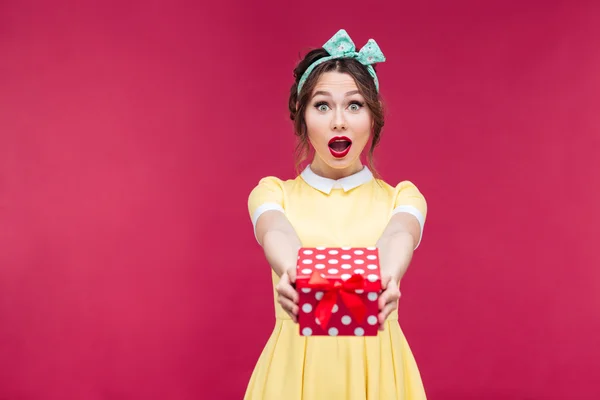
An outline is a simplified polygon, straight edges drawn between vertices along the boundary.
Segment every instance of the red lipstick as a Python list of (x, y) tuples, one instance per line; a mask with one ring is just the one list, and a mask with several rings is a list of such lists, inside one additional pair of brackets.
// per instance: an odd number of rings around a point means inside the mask
[(352, 141), (348, 138), (344, 136), (338, 136), (331, 138), (328, 144), (331, 153), (334, 157), (338, 158), (342, 158), (346, 156), (350, 150), (352, 145)]

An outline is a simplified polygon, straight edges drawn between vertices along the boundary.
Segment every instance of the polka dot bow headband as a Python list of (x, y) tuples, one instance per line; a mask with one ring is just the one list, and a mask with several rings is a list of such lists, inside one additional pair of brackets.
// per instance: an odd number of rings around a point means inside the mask
[(298, 94), (299, 94), (306, 80), (315, 67), (320, 64), (331, 59), (348, 58), (354, 58), (366, 67), (368, 71), (374, 80), (377, 91), (379, 91), (379, 83), (375, 71), (371, 65), (385, 61), (385, 57), (377, 44), (373, 39), (369, 39), (365, 45), (357, 52), (353, 42), (345, 30), (341, 29), (322, 46), (331, 55), (319, 59), (309, 66), (302, 76), (298, 84)]

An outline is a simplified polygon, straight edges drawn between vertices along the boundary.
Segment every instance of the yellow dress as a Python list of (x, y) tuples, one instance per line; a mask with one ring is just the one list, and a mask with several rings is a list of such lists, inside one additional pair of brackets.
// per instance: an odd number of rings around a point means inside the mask
[[(399, 325), (397, 311), (393, 312), (385, 323), (385, 329), (372, 337), (354, 337), (300, 336), (299, 329), (277, 302), (275, 286), (280, 278), (272, 271), (272, 278), (276, 320), (274, 329), (256, 364), (245, 393), (244, 400), (359, 400), (426, 399), (425, 392), (417, 365), (406, 339)], [(394, 187), (374, 177), (367, 167), (355, 174), (336, 181), (318, 176), (308, 166), (297, 178), (284, 181), (274, 177), (264, 177), (252, 191), (248, 200), (249, 213), (254, 226), (262, 213), (268, 210), (278, 210), (284, 213), (295, 229), (303, 245), (309, 247), (375, 246), (390, 218), (395, 212), (407, 212), (417, 217), (423, 228), (427, 211), (426, 201), (415, 185), (409, 181), (403, 181)]]

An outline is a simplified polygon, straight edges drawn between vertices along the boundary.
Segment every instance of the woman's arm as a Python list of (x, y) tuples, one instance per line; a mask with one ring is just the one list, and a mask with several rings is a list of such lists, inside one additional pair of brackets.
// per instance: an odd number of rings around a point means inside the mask
[(284, 214), (278, 211), (266, 211), (261, 215), (256, 224), (256, 236), (258, 241), (262, 246), (267, 260), (274, 272), (280, 277), (286, 272), (291, 270), (295, 271), (298, 253), (302, 245), (294, 229)]
[(259, 218), (256, 225), (256, 236), (263, 249), (267, 260), (273, 270), (280, 278), (278, 283), (275, 288), (278, 294), (277, 300), (282, 307), (288, 314), (294, 322), (297, 322), (299, 296), (293, 285), (296, 278), (296, 268), (298, 252), (301, 247), (301, 242), (294, 229), (285, 215), (279, 211), (266, 211)]
[(420, 224), (417, 218), (411, 214), (407, 213), (398, 213), (393, 215), (377, 243), (380, 259), (380, 265), (382, 274), (389, 277), (399, 284), (407, 270), (412, 259), (414, 249), (419, 241), (421, 228)]
[(409, 213), (398, 213), (393, 215), (377, 243), (379, 253), (382, 278), (382, 284), (384, 290), (379, 299), (379, 314), (380, 330), (384, 330), (384, 323), (391, 312), (397, 309), (400, 296), (399, 283), (406, 272), (411, 261), (416, 243), (419, 243), (421, 227), (417, 218)]

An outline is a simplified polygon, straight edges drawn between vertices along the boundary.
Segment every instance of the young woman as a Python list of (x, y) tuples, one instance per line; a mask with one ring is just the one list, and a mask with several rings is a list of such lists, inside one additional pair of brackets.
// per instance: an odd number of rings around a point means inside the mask
[[(374, 174), (371, 162), (374, 148), (379, 142), (384, 121), (377, 77), (373, 65), (386, 59), (372, 39), (358, 52), (345, 30), (340, 30), (321, 48), (309, 52), (295, 69), (295, 81), (291, 89), (289, 107), (299, 141), (297, 165), (309, 153), (314, 154), (311, 162), (295, 179), (283, 180), (271, 176), (261, 179), (249, 196), (248, 206), (256, 237), (272, 269), (276, 315), (275, 328), (258, 361), (247, 388), (245, 399), (280, 400), (303, 400), (426, 399), (418, 368), (398, 322), (397, 306), (400, 295), (399, 285), (421, 240), (427, 207), (424, 197), (413, 183), (407, 180), (391, 186)], [(357, 247), (378, 247), (384, 290), (379, 300), (379, 332), (377, 336), (363, 337), (300, 336), (297, 323), (298, 294), (294, 288), (297, 255), (300, 246)], [(362, 164), (362, 154), (367, 152), (368, 166)]]

